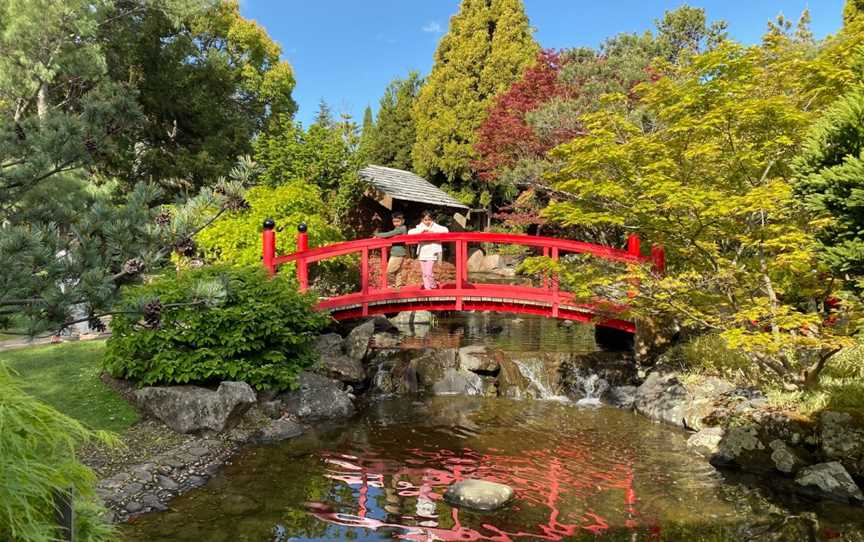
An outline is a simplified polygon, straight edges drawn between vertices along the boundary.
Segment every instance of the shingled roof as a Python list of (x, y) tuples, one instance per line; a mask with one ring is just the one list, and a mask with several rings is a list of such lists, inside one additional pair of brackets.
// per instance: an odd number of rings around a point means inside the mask
[(466, 210), (470, 209), (456, 200), (426, 180), (409, 171), (374, 165), (370, 165), (360, 170), (360, 176), (367, 180), (377, 190), (394, 199), (410, 202), (417, 202), (431, 205)]

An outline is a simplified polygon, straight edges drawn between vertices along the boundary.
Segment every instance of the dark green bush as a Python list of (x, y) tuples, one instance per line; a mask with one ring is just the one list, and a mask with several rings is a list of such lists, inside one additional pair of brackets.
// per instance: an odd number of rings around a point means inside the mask
[(313, 311), (314, 298), (298, 293), (292, 279), (281, 275), (269, 280), (263, 269), (212, 266), (164, 276), (149, 284), (134, 287), (124, 292), (121, 312), (112, 321), (112, 336), (107, 343), (105, 367), (112, 375), (133, 380), (143, 385), (199, 383), (204, 384), (227, 380), (245, 381), (257, 389), (287, 389), (295, 383), (297, 373), (315, 361), (316, 355), (312, 346), (315, 335), (326, 326), (329, 316)]

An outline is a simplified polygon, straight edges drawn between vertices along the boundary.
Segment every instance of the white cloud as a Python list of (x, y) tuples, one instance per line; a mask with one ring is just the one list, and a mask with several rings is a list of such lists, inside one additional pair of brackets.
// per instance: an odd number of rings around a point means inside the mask
[(443, 32), (441, 25), (437, 21), (432, 21), (422, 27), (421, 29), (423, 32), (430, 33), (439, 34)]

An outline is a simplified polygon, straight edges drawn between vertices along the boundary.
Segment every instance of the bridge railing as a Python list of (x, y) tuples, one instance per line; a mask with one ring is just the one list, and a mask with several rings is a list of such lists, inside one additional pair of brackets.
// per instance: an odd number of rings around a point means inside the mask
[[(494, 284), (470, 283), (468, 276), (468, 245), (474, 243), (520, 245), (539, 249), (544, 256), (556, 261), (567, 253), (588, 254), (605, 260), (630, 264), (651, 263), (657, 273), (662, 273), (665, 268), (665, 255), (661, 246), (653, 245), (649, 256), (642, 256), (639, 236), (629, 236), (626, 249), (548, 237), (482, 232), (427, 233), (386, 238), (372, 238), (343, 242), (309, 249), (307, 228), (302, 223), (298, 228), (295, 253), (277, 257), (275, 227), (273, 220), (267, 220), (262, 234), (263, 263), (272, 275), (276, 273), (279, 266), (291, 262), (296, 263), (297, 278), (302, 291), (309, 288), (309, 265), (326, 259), (360, 253), (360, 292), (322, 301), (318, 306), (323, 309), (334, 309), (351, 304), (361, 305), (361, 315), (368, 315), (368, 304), (390, 300), (407, 299), (412, 297), (431, 298), (446, 295), (453, 298), (453, 310), (463, 310), (463, 299), (467, 296), (503, 297), (510, 296), (530, 302), (547, 302), (551, 308), (551, 316), (558, 317), (562, 302), (578, 307), (569, 294), (561, 291), (558, 276), (545, 276), (542, 288)], [(420, 290), (416, 287), (397, 290), (388, 287), (386, 272), (390, 247), (397, 244), (414, 245), (425, 242), (452, 243), (455, 247), (455, 284), (445, 284), (441, 290)], [(372, 284), (370, 269), (371, 256), (377, 250), (380, 254), (378, 284)]]

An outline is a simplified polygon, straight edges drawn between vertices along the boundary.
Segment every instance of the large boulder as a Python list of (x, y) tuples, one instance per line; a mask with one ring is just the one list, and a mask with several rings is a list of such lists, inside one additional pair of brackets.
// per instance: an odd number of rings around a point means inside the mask
[(722, 428), (710, 427), (702, 430), (690, 436), (687, 441), (687, 449), (704, 456), (709, 457), (719, 452), (719, 447), (724, 435), (724, 431)]
[(704, 426), (703, 419), (715, 411), (717, 398), (723, 394), (730, 392), (736, 388), (730, 383), (724, 380), (714, 377), (709, 377), (693, 387), (688, 388), (688, 392), (690, 396), (689, 400), (685, 408), (683, 421), (685, 426), (690, 429), (697, 431), (701, 430)]
[(843, 502), (848, 502), (854, 504), (864, 504), (864, 495), (844, 467), (838, 462), (829, 462), (815, 465), (801, 469), (794, 481), (799, 485), (799, 491), (805, 494), (820, 496)]
[(864, 426), (857, 422), (850, 414), (834, 412), (823, 412), (820, 417), (819, 424), (819, 430), (822, 454), (825, 458), (841, 462), (848, 472), (855, 476), (864, 477)]
[(482, 249), (476, 248), (471, 251), (467, 261), (467, 268), (469, 272), (477, 272), (482, 270), (484, 259), (484, 253)]
[(304, 428), (295, 421), (287, 419), (278, 419), (271, 422), (260, 430), (256, 437), (259, 442), (266, 443), (278, 442), (296, 437), (304, 433)]
[(506, 485), (482, 480), (463, 480), (450, 485), (444, 495), (444, 499), (453, 506), (462, 507), (483, 511), (490, 511), (495, 510), (505, 505), (512, 499), (514, 494), (513, 489)]
[[(338, 334), (330, 333), (319, 337), (316, 341), (316, 348), (320, 356), (320, 371), (326, 375), (343, 382), (354, 383), (363, 381), (366, 377), (365, 371), (361, 362), (343, 353), (343, 339)], [(364, 350), (363, 357), (366, 354)]]
[(636, 386), (617, 386), (611, 388), (606, 398), (607, 402), (611, 405), (626, 410), (633, 410), (635, 403), (637, 388)]
[(458, 350), (459, 366), (462, 370), (469, 371), (477, 371), (485, 373), (493, 373), (499, 370), (499, 363), (494, 356), (488, 353), (486, 347), (482, 345), (472, 345), (463, 347)]
[(458, 395), (481, 396), (485, 394), (485, 385), (482, 378), (473, 372), (450, 368), (444, 371), (442, 377), (432, 384), (432, 392), (436, 395)]
[(677, 426), (683, 427), (686, 410), (691, 397), (687, 389), (674, 374), (662, 375), (656, 372), (650, 374), (636, 391), (635, 406), (636, 411), (651, 419)]
[(350, 417), (355, 411), (351, 395), (345, 390), (341, 382), (306, 371), (300, 373), (298, 380), (299, 386), (297, 390), (284, 393), (279, 396), (287, 411), (302, 419), (318, 420)]
[(799, 470), (805, 464), (800, 457), (783, 441), (779, 439), (775, 439), (768, 444), (772, 451), (771, 458), (777, 470), (786, 474), (793, 474)]
[(177, 433), (190, 433), (205, 430), (219, 432), (232, 428), (239, 422), (241, 417), (256, 401), (256, 394), (246, 382), (222, 382), (216, 391), (194, 386), (147, 387), (134, 392), (134, 400), (139, 407), (148, 414), (160, 420)]
[(393, 325), (400, 326), (427, 325), (431, 325), (434, 320), (434, 316), (432, 312), (428, 311), (404, 311), (389, 320)]
[(362, 362), (366, 356), (369, 347), (370, 341), (375, 332), (375, 324), (374, 320), (370, 320), (356, 327), (350, 332), (345, 341), (345, 349), (350, 359), (358, 362)]
[(728, 427), (718, 445), (717, 452), (710, 456), (710, 462), (717, 467), (736, 467), (749, 471), (762, 471), (773, 469), (774, 465), (760, 437), (758, 427), (752, 425), (744, 426)]

